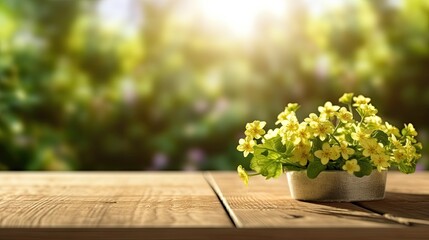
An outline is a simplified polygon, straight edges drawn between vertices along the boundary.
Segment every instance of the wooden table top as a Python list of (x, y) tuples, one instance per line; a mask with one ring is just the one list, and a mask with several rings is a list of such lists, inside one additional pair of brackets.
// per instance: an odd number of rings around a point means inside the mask
[(333, 239), (341, 238), (356, 239), (429, 239), (429, 172), (421, 172), (410, 175), (393, 172), (388, 172), (386, 198), (380, 201), (347, 203), (318, 203), (304, 202), (291, 199), (285, 176), (267, 181), (260, 177), (252, 177), (248, 187), (244, 186), (235, 172), (1, 172), (0, 177), (0, 239), (92, 239), (96, 238), (107, 239), (223, 239), (227, 237), (234, 239)]

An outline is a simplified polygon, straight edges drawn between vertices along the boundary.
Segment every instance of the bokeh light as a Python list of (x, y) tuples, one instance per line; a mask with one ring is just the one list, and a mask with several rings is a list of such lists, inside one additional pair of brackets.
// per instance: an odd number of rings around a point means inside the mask
[[(429, 86), (426, 71), (429, 61), (429, 2), (422, 0), (409, 1), (393, 0), (361, 1), (356, 0), (290, 1), (285, 0), (249, 1), (200, 0), (62, 0), (24, 1), (0, 0), (0, 169), (7, 170), (176, 170), (233, 169), (244, 161), (236, 146), (246, 123), (258, 118), (272, 123), (288, 102), (301, 102), (301, 118), (328, 99), (334, 103), (343, 92), (353, 92), (370, 96), (384, 119), (399, 126), (412, 121), (420, 134), (419, 139), (426, 147), (428, 143)], [(428, 168), (427, 148), (425, 148), (419, 169)]]

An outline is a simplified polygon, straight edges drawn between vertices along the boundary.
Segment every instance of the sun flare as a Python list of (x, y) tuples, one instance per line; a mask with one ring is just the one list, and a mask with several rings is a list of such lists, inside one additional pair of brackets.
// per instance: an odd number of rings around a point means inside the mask
[(206, 0), (204, 1), (199, 1), (197, 5), (197, 10), (201, 13), (203, 18), (211, 24), (219, 28), (226, 30), (227, 33), (235, 35), (235, 36), (244, 37), (251, 35), (254, 31), (255, 25), (259, 19), (268, 16), (271, 18), (281, 18), (287, 13), (287, 2), (280, 0), (270, 0), (260, 1), (250, 0), (252, 1), (240, 0), (229, 1), (227, 0)]

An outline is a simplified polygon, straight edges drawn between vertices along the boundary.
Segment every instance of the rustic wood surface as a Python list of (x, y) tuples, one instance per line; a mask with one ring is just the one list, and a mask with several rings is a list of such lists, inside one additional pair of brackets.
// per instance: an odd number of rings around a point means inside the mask
[(237, 227), (281, 227), (286, 228), (305, 227), (344, 227), (359, 228), (363, 227), (402, 228), (409, 226), (424, 226), (429, 228), (429, 173), (416, 173), (412, 175), (406, 175), (396, 172), (390, 172), (387, 177), (386, 198), (380, 201), (374, 201), (350, 203), (316, 203), (297, 201), (290, 198), (286, 177), (266, 182), (263, 178), (250, 178), (249, 187), (242, 187), (241, 181), (229, 173), (207, 173), (206, 177), (224, 203)]
[(229, 227), (233, 225), (218, 199), (204, 178), (201, 173), (145, 173), (141, 172), (121, 173), (50, 173), (0, 173), (0, 227), (158, 227), (162, 226), (181, 227)]
[(249, 186), (245, 187), (234, 172), (90, 172), (1, 172), (0, 177), (0, 239), (95, 239), (217, 239), (229, 237), (233, 239), (330, 239), (334, 238), (361, 239), (429, 239), (429, 173), (418, 173), (410, 175), (388, 172), (386, 199), (381, 201), (346, 203), (314, 203), (291, 200), (285, 175), (278, 179), (267, 181), (260, 177), (251, 178)]

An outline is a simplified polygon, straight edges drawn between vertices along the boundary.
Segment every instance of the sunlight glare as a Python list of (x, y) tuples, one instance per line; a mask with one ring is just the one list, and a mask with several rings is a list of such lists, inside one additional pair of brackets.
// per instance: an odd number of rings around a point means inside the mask
[(202, 17), (210, 23), (219, 28), (225, 29), (229, 33), (241, 37), (246, 37), (250, 35), (254, 32), (255, 25), (260, 18), (266, 16), (279, 19), (285, 16), (287, 8), (286, 1), (278, 0), (267, 0), (263, 1), (249, 0), (235, 0), (231, 1), (225, 0), (205, 0), (203, 1), (198, 1), (198, 10), (202, 13)]

